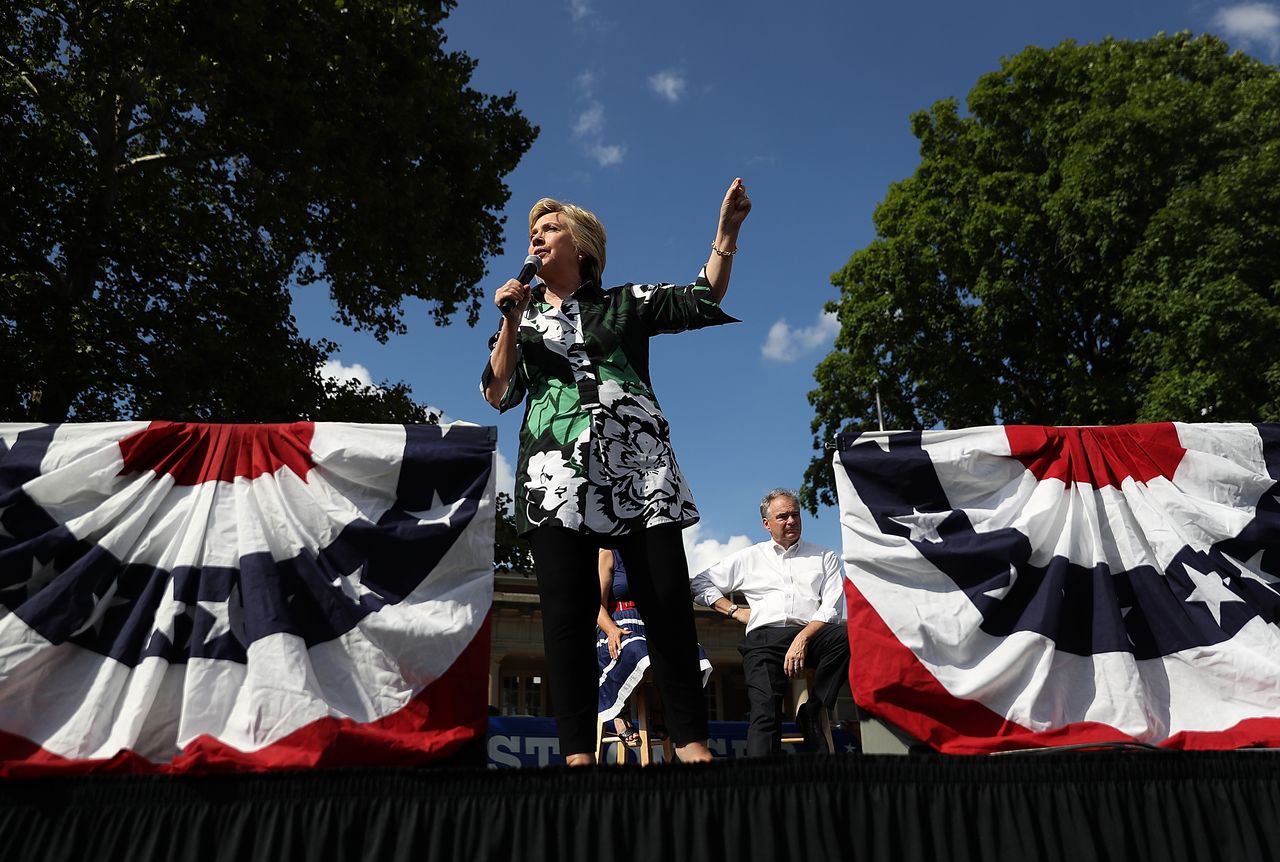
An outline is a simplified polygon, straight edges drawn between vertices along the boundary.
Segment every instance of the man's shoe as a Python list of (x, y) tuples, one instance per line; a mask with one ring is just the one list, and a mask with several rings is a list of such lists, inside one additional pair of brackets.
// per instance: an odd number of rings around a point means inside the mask
[(832, 749), (829, 744), (826, 730), (829, 725), (829, 720), (826, 709), (820, 704), (809, 701), (800, 706), (797, 712), (796, 719), (804, 738), (806, 750), (819, 753), (831, 753)]

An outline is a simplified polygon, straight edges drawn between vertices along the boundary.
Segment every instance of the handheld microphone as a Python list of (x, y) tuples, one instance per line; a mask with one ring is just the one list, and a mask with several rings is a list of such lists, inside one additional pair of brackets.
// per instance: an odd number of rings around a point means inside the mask
[[(542, 259), (536, 255), (531, 254), (526, 259), (516, 278), (521, 285), (528, 285), (541, 268)], [(513, 299), (507, 298), (500, 303), (500, 310), (505, 315), (516, 307), (516, 303)]]

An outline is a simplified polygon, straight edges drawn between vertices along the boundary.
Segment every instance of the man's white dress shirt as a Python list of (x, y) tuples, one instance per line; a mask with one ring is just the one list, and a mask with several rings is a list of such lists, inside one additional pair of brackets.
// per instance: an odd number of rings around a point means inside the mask
[(840, 619), (839, 607), (842, 596), (842, 565), (835, 552), (801, 539), (786, 550), (770, 539), (730, 555), (711, 567), (691, 577), (691, 591), (696, 602), (708, 606), (734, 592), (742, 592), (750, 605), (750, 618), (746, 629), (747, 633), (762, 626), (806, 625), (814, 620), (832, 624)]

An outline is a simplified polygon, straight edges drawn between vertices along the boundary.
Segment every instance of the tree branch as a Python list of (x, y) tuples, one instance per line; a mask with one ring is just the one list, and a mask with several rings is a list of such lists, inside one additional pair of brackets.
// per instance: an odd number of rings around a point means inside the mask
[(39, 105), (48, 112), (63, 119), (71, 128), (78, 132), (89, 146), (95, 146), (92, 130), (84, 126), (74, 111), (69, 110), (66, 104), (38, 86), (33, 72), (27, 68), (4, 47), (0, 44), (0, 58), (15, 70), (21, 80)]
[(160, 163), (164, 166), (169, 166), (181, 168), (192, 166), (200, 162), (226, 156), (222, 151), (202, 151), (197, 152), (178, 154), (161, 152), (148, 154), (130, 159), (116, 167), (117, 174), (124, 176), (133, 174), (145, 167)]
[(26, 86), (29, 91), (38, 99), (42, 98), (41, 91), (31, 79), (24, 68), (13, 60), (9, 55), (7, 50), (0, 48), (0, 59), (2, 59), (16, 71), (20, 79)]

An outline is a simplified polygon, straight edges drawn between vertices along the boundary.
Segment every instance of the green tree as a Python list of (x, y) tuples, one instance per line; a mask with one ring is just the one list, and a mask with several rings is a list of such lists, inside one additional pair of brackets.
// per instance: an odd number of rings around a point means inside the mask
[(534, 573), (532, 553), (528, 542), (517, 534), (512, 497), (504, 492), (498, 492), (495, 508), (496, 519), (495, 536), (495, 571), (503, 573), (518, 573), (530, 578)]
[[(1152, 421), (1253, 421), (1280, 418), (1280, 70), (1229, 49), (1214, 37), (1181, 34), (1150, 39), (1027, 49), (976, 82), (963, 116), (954, 101), (943, 101), (910, 119), (922, 156), (914, 176), (893, 185), (875, 213), (876, 238), (832, 278), (842, 297), (828, 306), (842, 321), (835, 348), (816, 368), (813, 429), (818, 447), (839, 431), (876, 429), (876, 392), (881, 396), (886, 428), (957, 427), (995, 423), (1104, 424)], [(829, 459), (820, 455), (805, 472), (804, 503), (834, 502)]]
[(453, 0), (348, 3), (343, 0), (112, 0), (84, 2), (8, 3), (0, 12), (0, 363), (0, 417), (53, 421), (125, 417), (265, 421), (306, 418), (414, 419), (428, 415), (401, 383), (371, 390), (322, 381), (318, 368), (334, 345), (301, 338), (290, 314), (290, 286), (328, 285), (340, 321), (384, 340), (401, 330), (405, 299), (425, 299), (438, 325), (464, 310), (470, 324), (477, 319), (485, 256), (498, 252), (505, 177), (530, 146), (536, 131), (515, 108), (515, 95), (486, 96), (468, 87), (474, 60), (445, 48), (441, 26)]

